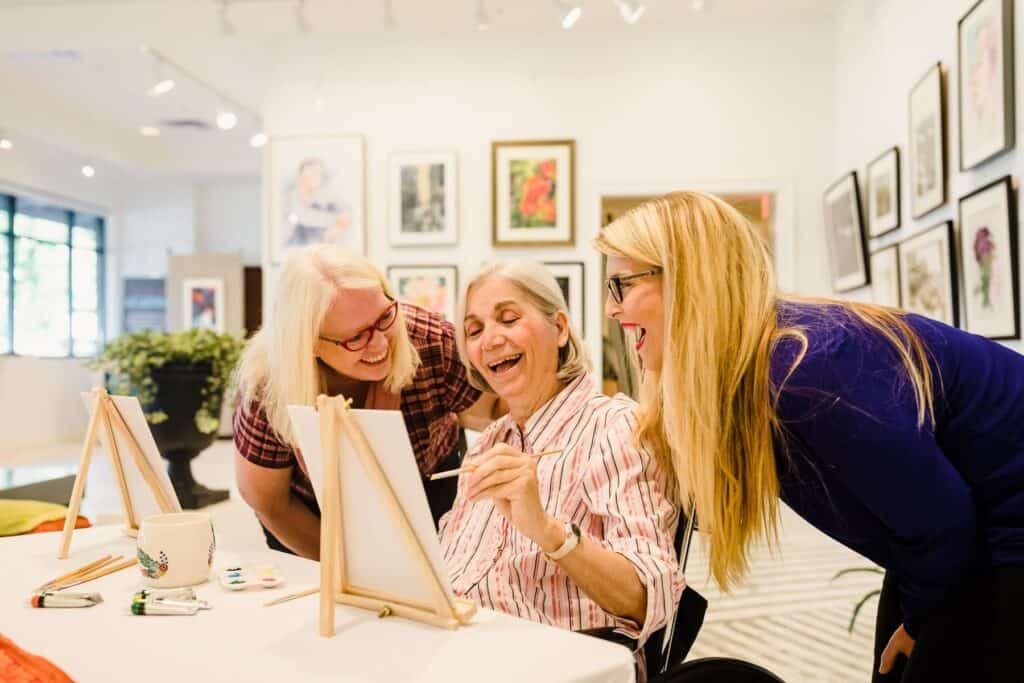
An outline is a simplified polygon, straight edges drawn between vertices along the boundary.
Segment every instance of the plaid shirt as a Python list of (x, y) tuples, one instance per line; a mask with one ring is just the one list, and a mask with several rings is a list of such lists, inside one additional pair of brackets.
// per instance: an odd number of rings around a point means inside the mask
[[(482, 393), (470, 385), (456, 349), (453, 326), (439, 315), (411, 305), (401, 304), (402, 309), (411, 340), (421, 359), (421, 364), (410, 386), (401, 391), (400, 406), (421, 474), (427, 475), (456, 448), (459, 435), (458, 413), (474, 404)], [(269, 423), (263, 408), (257, 401), (241, 401), (233, 416), (234, 443), (241, 456), (256, 465), (273, 468), (292, 468), (291, 487), (292, 492), (316, 509), (315, 497), (310, 481), (297, 456), (297, 451), (282, 441)]]

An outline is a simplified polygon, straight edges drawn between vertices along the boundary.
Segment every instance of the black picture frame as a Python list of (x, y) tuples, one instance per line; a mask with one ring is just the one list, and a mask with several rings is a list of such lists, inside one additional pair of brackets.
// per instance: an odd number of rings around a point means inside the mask
[(869, 263), (858, 175), (855, 170), (846, 173), (828, 187), (823, 194), (824, 220), (829, 251), (833, 290), (839, 293), (863, 287), (870, 283)]
[[(899, 146), (893, 146), (882, 153), (868, 164), (866, 175), (867, 196), (866, 207), (868, 237), (873, 238), (881, 236), (898, 229), (901, 224), (902, 203), (901, 199), (901, 162)], [(891, 202), (891, 210), (879, 213), (878, 209), (882, 203), (882, 199), (876, 191), (876, 179), (883, 170), (891, 170), (892, 178), (886, 185), (888, 201)]]
[[(586, 272), (585, 263), (581, 261), (554, 261), (542, 263), (555, 278), (563, 292), (573, 324), (580, 336), (586, 338)], [(578, 281), (578, 296), (573, 296), (572, 278)], [(568, 288), (564, 287), (558, 278), (568, 278)]]
[[(956, 250), (953, 221), (948, 220), (939, 223), (902, 241), (899, 248), (899, 255), (901, 295), (901, 305), (904, 310), (931, 318), (955, 327), (959, 326), (958, 260)], [(919, 256), (919, 249), (930, 244), (939, 247), (932, 253), (947, 264), (947, 272), (940, 274), (940, 281), (937, 285), (926, 281), (929, 275), (926, 260)], [(944, 294), (948, 308), (948, 316), (942, 316), (943, 311), (936, 311), (928, 306), (936, 291), (926, 291), (927, 287), (938, 287), (938, 294)]]
[[(946, 98), (944, 72), (942, 62), (935, 62), (912, 88), (908, 100), (909, 135), (908, 140), (908, 185), (912, 216), (919, 219), (946, 204), (948, 200), (948, 159)], [(929, 121), (933, 115), (937, 121)]]

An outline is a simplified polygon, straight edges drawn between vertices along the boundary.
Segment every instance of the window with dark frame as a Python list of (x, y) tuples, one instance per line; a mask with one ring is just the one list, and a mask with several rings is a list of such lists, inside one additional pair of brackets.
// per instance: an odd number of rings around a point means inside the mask
[(100, 216), (68, 209), (31, 198), (0, 194), (0, 354), (47, 357), (90, 357), (98, 352), (104, 341), (104, 219)]

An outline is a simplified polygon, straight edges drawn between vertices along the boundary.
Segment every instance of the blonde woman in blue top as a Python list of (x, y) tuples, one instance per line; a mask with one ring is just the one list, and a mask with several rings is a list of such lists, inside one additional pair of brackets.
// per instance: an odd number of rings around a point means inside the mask
[(783, 298), (776, 291), (771, 257), (762, 239), (738, 212), (714, 196), (681, 191), (638, 206), (602, 230), (595, 245), (608, 256), (608, 315), (636, 334), (636, 346), (645, 369), (641, 395), (640, 437), (652, 445), (678, 481), (681, 500), (694, 499), (701, 530), (709, 535), (711, 572), (725, 589), (740, 581), (748, 567), (749, 549), (757, 538), (777, 541), (778, 498), (820, 530), (887, 569), (876, 630), (876, 681), (1022, 681), (1024, 668), (1015, 652), (1024, 637), (1024, 357), (1001, 345), (921, 317), (873, 305)]

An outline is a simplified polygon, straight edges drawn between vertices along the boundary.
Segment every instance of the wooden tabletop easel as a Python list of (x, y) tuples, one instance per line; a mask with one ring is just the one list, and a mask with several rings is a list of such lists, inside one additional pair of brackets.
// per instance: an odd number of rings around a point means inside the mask
[(138, 532), (138, 521), (135, 516), (124, 468), (124, 463), (115, 436), (115, 430), (129, 446), (130, 457), (146, 482), (162, 513), (176, 511), (161, 486), (149, 460), (145, 457), (137, 440), (109, 394), (102, 388), (96, 388), (91, 392), (95, 406), (88, 425), (80, 462), (69, 503), (57, 559), (66, 559), (79, 510), (93, 450), (101, 427), (103, 431), (119, 491), (126, 527), (131, 532)]
[[(324, 471), (323, 498), (321, 509), (320, 587), (320, 635), (329, 637), (334, 635), (334, 608), (336, 603), (372, 610), (380, 616), (396, 615), (441, 627), (453, 629), (468, 622), (476, 612), (476, 602), (451, 597), (433, 568), (425, 550), (363, 431), (350, 412), (351, 400), (341, 396), (331, 397), (322, 395), (317, 398)], [(393, 527), (406, 543), (411, 556), (429, 585), (431, 597), (429, 602), (391, 595), (369, 588), (352, 585), (348, 579), (345, 546), (342, 530), (341, 475), (339, 468), (339, 435), (345, 435), (389, 511)]]

